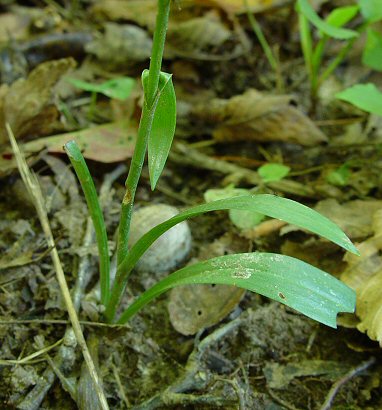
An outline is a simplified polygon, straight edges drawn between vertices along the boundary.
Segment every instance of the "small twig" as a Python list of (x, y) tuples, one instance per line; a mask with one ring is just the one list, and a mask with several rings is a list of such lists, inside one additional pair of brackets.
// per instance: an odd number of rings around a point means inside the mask
[(267, 390), (269, 394), (272, 398), (274, 400), (279, 404), (280, 404), (284, 407), (289, 410), (299, 410), (299, 409), (282, 399), (275, 393), (270, 389), (267, 389)]
[(13, 360), (12, 359), (6, 360), (0, 360), (0, 365), (17, 365), (26, 364), (28, 363), (35, 358), (46, 353), (59, 345), (63, 342), (63, 339), (61, 339), (49, 346), (45, 347), (40, 350), (33, 353), (21, 359)]
[(127, 397), (123, 386), (119, 375), (118, 370), (115, 364), (113, 363), (111, 364), (114, 376), (115, 379), (118, 386), (118, 390), (120, 395), (120, 397), (123, 401), (124, 402), (127, 409), (130, 408), (131, 405)]
[(330, 410), (333, 401), (339, 390), (342, 386), (353, 378), (359, 375), (364, 371), (374, 364), (376, 361), (375, 357), (373, 357), (352, 369), (341, 378), (334, 383), (327, 396), (324, 402), (320, 408), (320, 410)]
[[(188, 145), (179, 142), (174, 144), (175, 151), (174, 149), (170, 154), (169, 159), (176, 163), (184, 165), (188, 165), (203, 169), (206, 169), (226, 174), (236, 175), (252, 184), (257, 185), (262, 182), (261, 178), (258, 173), (249, 169), (221, 160), (209, 156), (189, 147)], [(311, 187), (292, 180), (285, 179), (280, 181), (272, 182), (267, 185), (272, 189), (291, 194), (311, 198), (316, 198), (318, 195)]]
[[(27, 320), (0, 320), (0, 326), (8, 326), (26, 324), (42, 324), (40, 325), (49, 324), (66, 325), (70, 324), (70, 320), (47, 319), (31, 319)], [(111, 324), (99, 322), (84, 321), (80, 320), (79, 323), (83, 326), (99, 327), (112, 328), (124, 328), (129, 329), (132, 327), (128, 324)]]

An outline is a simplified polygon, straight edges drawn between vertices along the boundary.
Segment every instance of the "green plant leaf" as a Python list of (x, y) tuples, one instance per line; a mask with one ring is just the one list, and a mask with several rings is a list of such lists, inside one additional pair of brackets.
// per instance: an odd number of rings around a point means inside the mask
[(353, 6), (348, 6), (338, 7), (331, 11), (327, 18), (325, 20), (327, 23), (333, 26), (337, 27), (341, 27), (348, 23), (350, 21), (355, 17), (359, 10), (359, 6), (357, 5), (351, 5)]
[(359, 0), (359, 4), (361, 12), (361, 13), (364, 17), (369, 23), (373, 23), (378, 21), (382, 19), (382, 10), (381, 1), (379, 0)]
[(296, 4), (296, 8), (298, 12), (303, 14), (310, 22), (312, 24), (322, 32), (330, 37), (342, 40), (348, 40), (357, 37), (359, 34), (355, 31), (348, 29), (337, 27), (332, 25), (320, 18), (310, 4), (308, 0), (298, 0)]
[(365, 111), (371, 113), (376, 114), (382, 116), (382, 94), (373, 83), (368, 83), (366, 84), (357, 84), (336, 94), (336, 98), (348, 102)]
[(76, 79), (68, 79), (69, 82), (78, 88), (82, 89), (86, 91), (100, 93), (110, 98), (124, 100), (128, 98), (135, 84), (135, 79), (128, 77), (122, 77), (109, 80), (100, 84), (95, 84)]
[[(367, 38), (362, 57), (362, 63), (368, 66), (377, 71), (382, 71), (382, 35), (378, 32), (369, 28), (367, 31)], [(382, 8), (382, 2), (381, 5)]]
[[(148, 157), (149, 171), (151, 188), (153, 191), (162, 172), (168, 156), (172, 143), (175, 131), (176, 123), (176, 99), (174, 87), (172, 81), (172, 74), (161, 72), (159, 80), (157, 101), (153, 108), (154, 110), (152, 127), (148, 142)], [(142, 74), (142, 81), (144, 89), (146, 89), (148, 80), (149, 70), (144, 70)]]
[(297, 259), (288, 256), (268, 253), (243, 253), (245, 254), (226, 255), (188, 266), (173, 273), (142, 294), (121, 316), (118, 323), (125, 323), (144, 306), (158, 296), (171, 288), (182, 285), (211, 283), (237, 286), (260, 294), (280, 302), (302, 313), (307, 316), (336, 329), (336, 317), (338, 312), (354, 312), (356, 296), (354, 291), (344, 284), (327, 273)]
[(131, 249), (127, 256), (118, 267), (118, 271), (123, 275), (130, 273), (136, 263), (143, 254), (151, 245), (156, 240), (165, 232), (177, 224), (187, 219), (207, 212), (221, 210), (233, 209), (258, 212), (265, 215), (285, 221), (311, 231), (337, 244), (347, 250), (355, 254), (359, 255), (358, 251), (342, 230), (335, 224), (325, 217), (308, 207), (294, 201), (268, 194), (262, 195), (248, 195), (235, 197), (216, 201), (196, 206), (182, 212), (170, 219), (158, 225), (141, 237)]
[(326, 178), (327, 182), (328, 182), (333, 185), (342, 187), (347, 185), (348, 184), (351, 173), (350, 168), (349, 170), (349, 165), (345, 163), (343, 165), (329, 173)]
[(101, 302), (105, 307), (108, 302), (110, 295), (110, 263), (109, 254), (107, 233), (101, 208), (99, 202), (95, 186), (84, 158), (77, 144), (73, 139), (64, 145), (64, 149), (67, 154), (79, 180), (84, 193), (89, 212), (94, 225), (99, 255), (100, 276)]
[(258, 172), (262, 179), (264, 183), (272, 182), (281, 180), (282, 179), (286, 176), (287, 176), (291, 168), (282, 164), (274, 163), (269, 163), (259, 167)]

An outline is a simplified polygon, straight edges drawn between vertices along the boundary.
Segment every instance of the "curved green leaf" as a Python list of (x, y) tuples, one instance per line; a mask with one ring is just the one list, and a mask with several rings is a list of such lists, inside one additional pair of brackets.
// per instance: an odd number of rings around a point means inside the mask
[(308, 0), (298, 0), (296, 6), (298, 12), (303, 14), (313, 25), (325, 34), (333, 38), (342, 40), (346, 40), (357, 37), (359, 34), (355, 31), (348, 29), (337, 27), (334, 25), (332, 25), (320, 18), (310, 4)]
[(336, 98), (346, 101), (367, 112), (375, 114), (382, 116), (382, 92), (372, 83), (368, 83), (366, 84), (357, 84), (340, 92), (335, 95)]
[(91, 83), (76, 79), (69, 78), (68, 81), (78, 88), (82, 89), (86, 91), (100, 93), (110, 98), (124, 100), (128, 98), (135, 84), (135, 79), (128, 77), (122, 77), (118, 78), (115, 78), (99, 84), (97, 83)]
[[(151, 188), (153, 191), (162, 172), (168, 156), (174, 136), (176, 124), (176, 99), (174, 87), (172, 81), (172, 74), (161, 72), (159, 80), (157, 103), (153, 105), (154, 113), (152, 127), (148, 142), (148, 159)], [(148, 76), (149, 71), (145, 70), (142, 74), (142, 79), (144, 90), (147, 86)]]
[(331, 12), (328, 16), (325, 21), (329, 24), (336, 27), (341, 27), (348, 23), (350, 21), (355, 17), (359, 10), (359, 6), (357, 5), (351, 5), (353, 6), (348, 6), (338, 7), (331, 11)]
[(107, 233), (101, 208), (99, 202), (95, 186), (84, 158), (77, 144), (73, 139), (64, 145), (64, 149), (67, 154), (79, 180), (84, 193), (90, 215), (94, 225), (98, 249), (99, 255), (100, 277), (101, 299), (102, 304), (105, 305), (108, 303), (110, 295), (110, 266), (108, 242)]
[(277, 196), (266, 194), (261, 195), (252, 195), (238, 196), (220, 200), (196, 206), (182, 212), (170, 219), (158, 225), (142, 236), (131, 249), (128, 255), (118, 267), (118, 274), (124, 275), (130, 273), (138, 260), (151, 245), (156, 240), (165, 232), (177, 224), (192, 217), (208, 212), (212, 211), (232, 209), (258, 212), (267, 216), (285, 221), (311, 231), (337, 244), (347, 250), (358, 255), (358, 251), (342, 230), (335, 224), (328, 219), (312, 209), (297, 202)]
[(186, 267), (175, 272), (165, 278), (141, 295), (121, 316), (118, 323), (125, 323), (144, 306), (161, 294), (170, 289), (179, 285), (202, 284), (211, 283), (237, 286), (261, 294), (293, 308), (309, 317), (327, 325), (336, 328), (336, 317), (338, 312), (354, 312), (356, 296), (354, 291), (341, 282), (325, 272), (297, 259), (288, 256), (268, 253), (244, 253), (246, 254), (228, 255), (215, 258)]
[(369, 23), (373, 23), (382, 20), (382, 12), (381, 1), (379, 0), (359, 0), (359, 4), (360, 6), (361, 12), (364, 17), (368, 22)]

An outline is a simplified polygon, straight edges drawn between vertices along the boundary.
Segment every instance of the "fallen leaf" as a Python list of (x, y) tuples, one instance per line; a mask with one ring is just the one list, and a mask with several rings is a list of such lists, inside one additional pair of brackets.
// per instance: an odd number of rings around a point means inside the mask
[(182, 52), (187, 51), (202, 51), (209, 47), (217, 47), (221, 45), (232, 36), (231, 32), (221, 21), (219, 15), (214, 10), (205, 14), (201, 17), (194, 18), (181, 22), (174, 22), (169, 26), (167, 38), (167, 43), (166, 47), (169, 46), (173, 49), (176, 55), (176, 49)]
[(343, 204), (339, 204), (335, 199), (327, 199), (317, 203), (315, 210), (331, 219), (334, 222), (351, 238), (365, 238), (373, 233), (372, 220), (373, 215), (377, 210), (382, 209), (382, 200), (356, 200), (347, 202)]
[(63, 145), (71, 139), (75, 139), (81, 150), (85, 158), (104, 163), (109, 163), (123, 161), (131, 157), (134, 150), (137, 130), (137, 126), (122, 120), (121, 122), (111, 123), (73, 132), (52, 136), (31, 141), (23, 145), (23, 149), (26, 154), (37, 152), (44, 149), (51, 153), (63, 153)]
[(99, 61), (105, 66), (111, 70), (126, 69), (126, 66), (132, 65), (149, 59), (151, 53), (152, 41), (147, 32), (139, 27), (127, 24), (124, 25), (112, 23), (105, 23), (105, 33), (86, 45), (85, 50), (89, 53), (96, 56)]
[[(191, 335), (196, 333), (201, 329), (212, 326), (217, 323), (230, 313), (238, 304), (246, 291), (237, 287), (222, 285), (189, 285), (177, 287), (171, 290), (168, 308), (171, 323), (178, 332), (185, 335)], [(198, 259), (201, 260), (230, 253), (241, 252), (245, 251), (244, 241), (232, 235), (227, 234), (218, 239), (201, 251)]]
[(356, 327), (362, 332), (367, 333), (370, 339), (378, 341), (382, 348), (382, 259), (381, 255), (382, 247), (382, 207), (374, 213), (372, 227), (375, 233), (373, 237), (357, 245), (362, 257), (356, 258), (346, 254), (345, 260), (348, 264), (347, 268), (342, 274), (341, 279), (356, 291), (357, 295), (356, 310), (356, 315), (360, 320)]
[(250, 89), (243, 94), (235, 96), (228, 100), (216, 99), (206, 102), (202, 102), (193, 107), (192, 114), (199, 119), (212, 123), (216, 126), (213, 132), (213, 137), (218, 141), (230, 142), (251, 140), (264, 142), (275, 141), (281, 141), (295, 143), (307, 146), (315, 146), (320, 143), (327, 141), (327, 137), (323, 133), (307, 116), (290, 104), (292, 100), (290, 96), (284, 95), (270, 95), (262, 93), (254, 89)]
[(5, 122), (9, 123), (16, 137), (19, 138), (28, 135), (47, 135), (57, 128), (59, 112), (55, 104), (55, 86), (64, 74), (65, 75), (77, 63), (71, 58), (46, 62), (36, 67), (29, 75), (27, 79), (20, 79), (16, 81), (10, 86), (4, 85), (0, 87), (0, 144), (8, 141), (7, 134), (5, 128)]
[[(218, 7), (224, 10), (229, 14), (241, 14), (246, 12), (246, 6), (243, 0), (196, 0), (196, 2), (205, 5), (209, 5), (213, 6)], [(248, 8), (251, 12), (256, 13), (262, 12), (291, 3), (291, 1), (287, 0), (247, 0)]]

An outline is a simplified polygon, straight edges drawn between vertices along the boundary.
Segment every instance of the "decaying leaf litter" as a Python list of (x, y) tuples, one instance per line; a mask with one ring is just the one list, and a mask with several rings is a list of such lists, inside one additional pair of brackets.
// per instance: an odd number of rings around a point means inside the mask
[[(301, 258), (339, 277), (357, 290), (357, 315), (341, 316), (339, 331), (321, 326), (276, 303), (234, 288), (205, 285), (199, 288), (178, 288), (149, 306), (126, 327), (100, 325), (96, 295), (97, 252), (85, 205), (74, 175), (62, 154), (62, 144), (75, 136), (90, 164), (98, 186), (110, 238), (114, 238), (123, 186), (123, 165), (132, 155), (142, 99), (139, 76), (148, 63), (157, 1), (106, 1), (53, 4), (41, 8), (2, 1), (1, 28), (0, 144), (1, 208), (1, 354), (1, 399), (8, 408), (98, 408), (88, 373), (70, 326), (47, 246), (30, 198), (19, 178), (4, 124), (9, 123), (40, 183), (66, 279), (111, 408), (331, 408), (381, 408), (380, 363), (381, 330), (380, 279), (381, 162), (380, 157), (382, 119), (333, 98), (335, 93), (366, 78), (381, 85), (380, 72), (359, 65), (362, 41), (357, 42), (347, 60), (321, 86), (318, 104), (312, 112), (306, 73), (300, 49), (296, 19), (292, 2), (247, 0), (247, 6), (255, 16), (275, 52), (282, 75), (281, 89), (250, 26), (244, 1), (178, 1), (173, 6), (165, 54), (165, 71), (173, 73), (178, 101), (178, 126), (169, 161), (155, 193), (151, 193), (147, 170), (138, 192), (138, 206), (161, 202), (183, 208), (203, 202), (207, 190), (245, 189), (255, 193), (275, 193), (302, 201), (334, 220), (360, 248), (361, 258), (345, 255), (332, 245), (308, 233), (270, 219), (248, 227), (226, 213), (209, 214), (190, 223), (193, 239), (190, 260), (195, 261), (236, 252), (277, 251)], [(125, 76), (135, 79), (136, 84), (126, 100), (96, 96), (73, 86), (69, 78), (98, 84)], [(135, 275), (124, 301), (126, 305), (164, 273)], [(291, 168), (282, 180), (265, 178), (261, 166), (277, 163)], [(347, 1), (329, 4), (314, 3), (321, 16)], [(325, 50), (328, 61), (338, 53), (335, 43)]]

